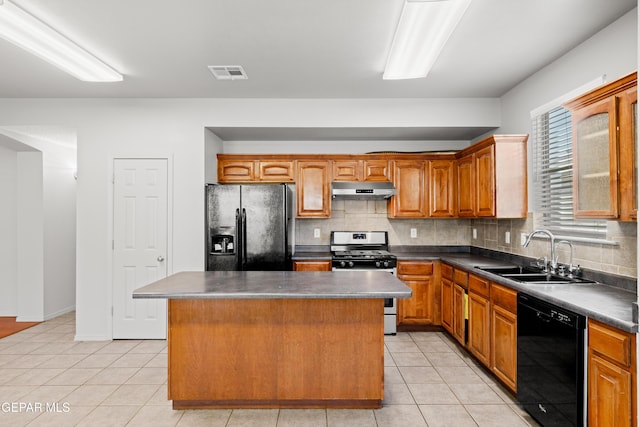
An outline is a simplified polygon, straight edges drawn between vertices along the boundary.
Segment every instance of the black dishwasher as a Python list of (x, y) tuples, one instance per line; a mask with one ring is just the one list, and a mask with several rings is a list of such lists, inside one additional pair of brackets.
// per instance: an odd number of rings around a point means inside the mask
[(517, 399), (520, 405), (543, 426), (585, 426), (584, 365), (585, 317), (520, 292), (518, 296), (517, 317)]

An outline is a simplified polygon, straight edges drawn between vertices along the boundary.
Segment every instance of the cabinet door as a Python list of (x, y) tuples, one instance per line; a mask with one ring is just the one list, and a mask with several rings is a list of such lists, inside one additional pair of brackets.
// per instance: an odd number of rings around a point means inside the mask
[(297, 213), (297, 217), (321, 217), (328, 218), (331, 214), (330, 166), (329, 161), (310, 161), (302, 160), (297, 162), (296, 174), (297, 178), (296, 185)]
[(632, 414), (633, 403), (632, 398), (632, 374), (625, 370), (609, 362), (590, 351), (588, 359), (588, 424), (592, 426), (634, 426)]
[(250, 182), (255, 180), (254, 161), (250, 160), (243, 161), (239, 160), (218, 160), (218, 183)]
[[(474, 157), (475, 161), (475, 214), (479, 217), (494, 217), (496, 212), (495, 209), (495, 195), (496, 191), (495, 184), (495, 157), (494, 153), (495, 147), (492, 145), (476, 152)], [(509, 167), (507, 164), (505, 167)]]
[(616, 127), (618, 98), (611, 97), (587, 106), (574, 112), (572, 116), (573, 136), (574, 178), (574, 214), (576, 218), (618, 218), (618, 195), (617, 132)]
[(468, 350), (482, 363), (489, 368), (490, 365), (490, 307), (488, 299), (472, 292), (468, 294)]
[(386, 160), (363, 160), (362, 164), (363, 178), (364, 181), (389, 181), (389, 162)]
[(293, 161), (288, 161), (285, 160), (281, 161), (258, 161), (258, 180), (265, 182), (294, 182), (294, 172)]
[(321, 261), (301, 260), (293, 261), (293, 271), (331, 271), (332, 267), (331, 261)]
[(434, 324), (434, 307), (433, 294), (434, 292), (432, 280), (402, 280), (412, 290), (412, 294), (411, 298), (398, 299), (398, 324), (425, 325)]
[(436, 323), (435, 314), (435, 302), (434, 269), (434, 263), (429, 261), (398, 261), (397, 272), (398, 278), (404, 282), (412, 291), (412, 296), (407, 299), (398, 299), (398, 324), (424, 325), (428, 325)]
[(392, 218), (425, 218), (427, 214), (426, 201), (427, 199), (425, 183), (425, 161), (401, 160), (393, 161), (393, 182), (396, 188), (396, 194), (390, 198), (388, 212), (388, 216)]
[(473, 155), (470, 155), (457, 160), (457, 190), (458, 196), (457, 203), (458, 217), (471, 217), (475, 216), (475, 184), (474, 159)]
[(445, 330), (451, 334), (453, 333), (453, 283), (450, 279), (442, 278), (441, 281), (441, 323)]
[(466, 293), (464, 289), (455, 283), (453, 289), (453, 336), (460, 344), (465, 345), (466, 338), (465, 340), (466, 327), (465, 323), (466, 315)]
[(514, 392), (516, 392), (517, 370), (517, 318), (516, 314), (512, 313), (497, 305), (492, 305), (491, 310), (491, 369), (498, 378)]
[(333, 181), (357, 181), (361, 180), (361, 168), (360, 161), (356, 160), (334, 160), (333, 163)]
[(454, 200), (455, 179), (454, 171), (455, 162), (452, 160), (432, 160), (428, 162), (429, 167), (428, 171), (429, 199), (429, 217), (451, 217), (455, 216), (455, 205)]
[(638, 192), (637, 183), (637, 161), (636, 157), (637, 135), (636, 131), (637, 97), (637, 87), (626, 91), (620, 96), (619, 107), (619, 132), (620, 138), (619, 142), (620, 146), (619, 162), (620, 172), (619, 180), (620, 194), (620, 220), (627, 221), (633, 221), (637, 220), (637, 196)]

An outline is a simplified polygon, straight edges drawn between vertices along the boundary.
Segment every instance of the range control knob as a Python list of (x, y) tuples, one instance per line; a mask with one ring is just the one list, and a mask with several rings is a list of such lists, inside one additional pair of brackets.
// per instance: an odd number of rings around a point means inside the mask
[(381, 261), (376, 261), (375, 264), (376, 268), (381, 268), (382, 266), (382, 265)]
[(340, 268), (345, 268), (346, 266), (346, 262), (344, 261), (340, 261), (339, 264)]
[(348, 263), (348, 267), (351, 268), (355, 267), (354, 266), (354, 262), (353, 261), (349, 261)]
[(389, 261), (384, 261), (383, 263), (383, 267), (386, 268), (390, 267), (389, 266)]

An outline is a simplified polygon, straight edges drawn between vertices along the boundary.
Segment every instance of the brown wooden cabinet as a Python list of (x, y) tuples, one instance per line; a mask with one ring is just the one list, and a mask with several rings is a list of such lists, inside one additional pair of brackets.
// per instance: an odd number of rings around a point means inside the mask
[(333, 160), (333, 181), (389, 181), (389, 161), (384, 159), (340, 159)]
[(330, 260), (322, 261), (314, 260), (293, 260), (293, 271), (332, 271), (332, 264)]
[(636, 145), (635, 130), (635, 105), (637, 105), (637, 73), (634, 72), (617, 80), (594, 89), (568, 102), (564, 106), (572, 112), (574, 197), (574, 216), (578, 218), (606, 218), (626, 220), (634, 220), (637, 216), (636, 211), (637, 207), (636, 194), (634, 187), (636, 179), (635, 149)]
[(412, 291), (412, 298), (398, 299), (397, 321), (398, 325), (431, 325), (440, 323), (438, 317), (439, 310), (436, 310), (436, 306), (435, 301), (440, 299), (440, 294), (434, 279), (435, 271), (437, 268), (432, 261), (398, 261), (397, 268), (397, 277), (405, 283)]
[(457, 213), (460, 217), (525, 218), (527, 213), (527, 169), (526, 146), (528, 135), (493, 135), (458, 153), (456, 170), (458, 195), (457, 204)]
[(465, 346), (467, 337), (466, 321), (467, 317), (467, 303), (468, 273), (462, 270), (454, 269), (454, 279), (452, 299), (453, 324), (453, 336), (461, 345)]
[(428, 163), (428, 187), (427, 191), (429, 196), (428, 206), (429, 208), (428, 217), (453, 217), (456, 215), (455, 204), (455, 160), (430, 160)]
[(428, 187), (426, 182), (425, 161), (419, 160), (396, 160), (392, 162), (392, 180), (396, 188), (396, 195), (390, 198), (388, 205), (388, 218), (423, 218), (427, 216), (428, 210), (427, 204), (428, 196)]
[(635, 334), (627, 333), (589, 318), (588, 327), (587, 383), (588, 387), (588, 424), (594, 426), (636, 426), (637, 415), (636, 400), (637, 387), (636, 380), (636, 339)]
[(255, 180), (255, 169), (253, 160), (242, 160), (236, 159), (230, 160), (226, 160), (218, 158), (218, 183), (225, 183), (251, 182)]
[(441, 266), (441, 303), (440, 307), (441, 315), (441, 324), (445, 330), (451, 334), (453, 333), (453, 267), (444, 263)]
[(490, 312), (489, 293), (490, 285), (488, 281), (470, 273), (468, 283), (468, 341), (467, 346), (470, 352), (483, 364), (488, 367), (490, 366)]
[(327, 218), (331, 216), (331, 197), (330, 162), (326, 160), (298, 160), (296, 163), (296, 208), (298, 217), (323, 217)]
[(517, 291), (495, 283), (491, 283), (490, 293), (491, 309), (491, 362), (490, 369), (514, 394), (517, 390)]
[(257, 179), (261, 182), (294, 182), (294, 162), (289, 160), (268, 160), (266, 161), (260, 161), (256, 162), (257, 170)]
[(294, 164), (293, 160), (271, 158), (273, 155), (269, 155), (270, 158), (262, 160), (255, 159), (253, 155), (218, 155), (218, 183), (241, 183), (264, 182), (272, 182), (285, 183), (294, 181)]

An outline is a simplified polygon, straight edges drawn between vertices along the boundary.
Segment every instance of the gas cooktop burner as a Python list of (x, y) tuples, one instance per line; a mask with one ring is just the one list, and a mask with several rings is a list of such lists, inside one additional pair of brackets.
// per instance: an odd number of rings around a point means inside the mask
[(333, 259), (346, 259), (344, 258), (353, 259), (390, 259), (395, 257), (387, 251), (379, 250), (347, 250), (345, 251), (335, 251), (333, 255)]

